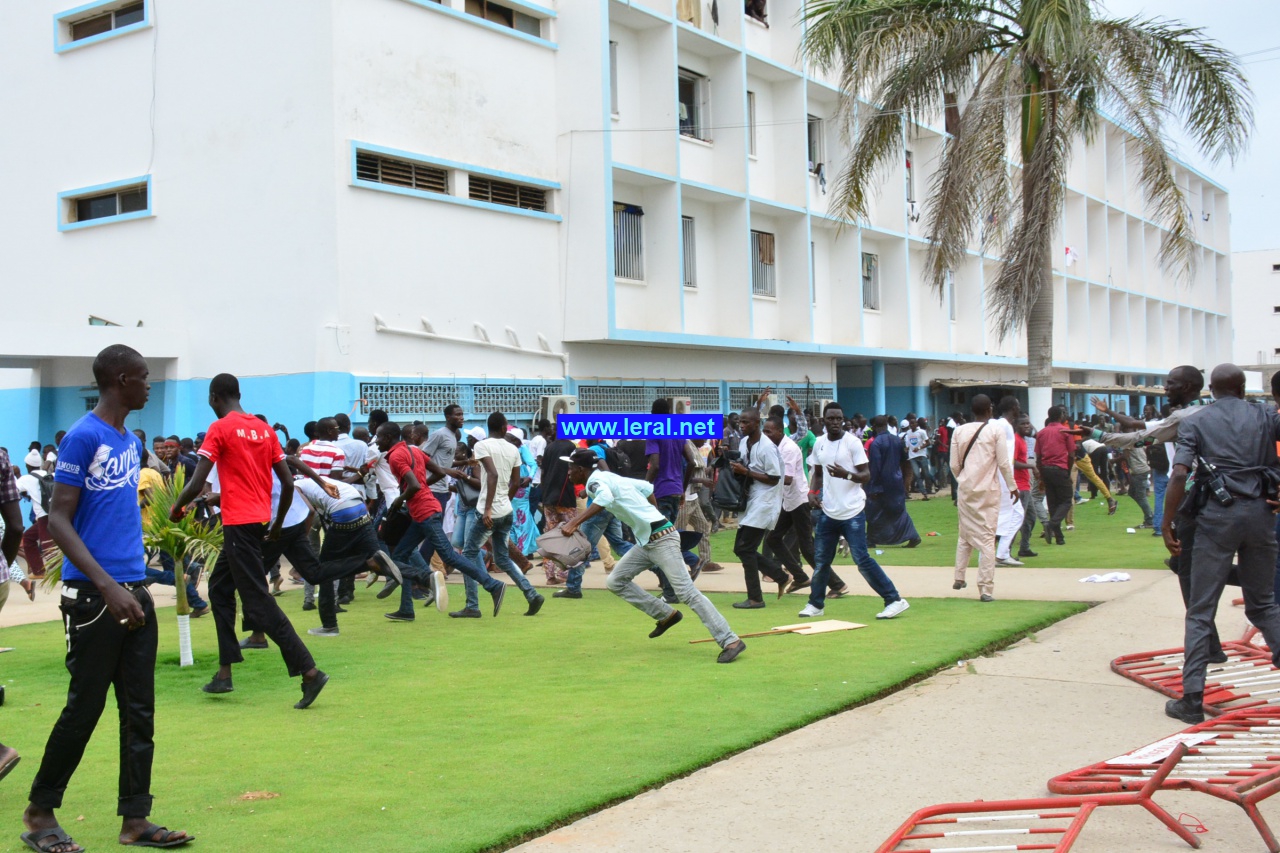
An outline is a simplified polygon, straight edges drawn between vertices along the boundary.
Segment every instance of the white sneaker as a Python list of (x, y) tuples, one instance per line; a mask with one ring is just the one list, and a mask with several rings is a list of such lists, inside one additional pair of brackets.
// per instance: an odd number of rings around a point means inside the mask
[(876, 615), (876, 619), (892, 619), (899, 615), (908, 609), (910, 605), (905, 599), (900, 599), (885, 607), (881, 612)]
[(443, 572), (437, 570), (432, 572), (431, 583), (432, 591), (435, 605), (438, 611), (442, 612), (448, 612), (448, 589), (445, 576)]
[(1024, 563), (1011, 557), (1009, 558), (998, 558), (996, 562), (998, 566), (1021, 567), (1025, 565)]
[(797, 614), (801, 617), (818, 617), (824, 615), (824, 609), (815, 607), (811, 604), (808, 604)]

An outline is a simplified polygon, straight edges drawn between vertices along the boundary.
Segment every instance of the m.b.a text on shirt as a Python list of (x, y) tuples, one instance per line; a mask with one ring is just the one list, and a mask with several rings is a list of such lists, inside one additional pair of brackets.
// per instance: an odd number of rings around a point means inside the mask
[(562, 414), (557, 416), (556, 429), (559, 439), (677, 439), (720, 438), (722, 431), (721, 416), (716, 414), (670, 415), (599, 413), (595, 414)]

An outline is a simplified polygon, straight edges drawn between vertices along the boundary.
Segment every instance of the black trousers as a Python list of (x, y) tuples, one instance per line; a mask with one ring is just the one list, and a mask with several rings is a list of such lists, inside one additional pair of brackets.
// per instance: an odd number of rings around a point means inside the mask
[(314, 573), (310, 577), (300, 568), (300, 574), (317, 588), (319, 609), (322, 624), (326, 627), (337, 627), (335, 592), (333, 581), (339, 580), (339, 593), (347, 582), (354, 584), (354, 575), (367, 568), (366, 563), (381, 548), (371, 519), (367, 515), (362, 521), (346, 525), (328, 525), (317, 564), (310, 570)]
[[(811, 568), (816, 568), (814, 556), (811, 508), (807, 503), (802, 505), (791, 511), (782, 510), (775, 528), (767, 535), (766, 546), (772, 556), (776, 557), (786, 571), (793, 577), (800, 580), (806, 580), (807, 576), (800, 561), (801, 555)], [(842, 584), (837, 578), (832, 578), (831, 585), (838, 589)]]
[(761, 572), (776, 582), (785, 583), (790, 582), (790, 577), (777, 560), (759, 553), (759, 549), (768, 531), (758, 528), (739, 525), (736, 535), (733, 549), (743, 565), (748, 601), (764, 601), (760, 581)]
[(1047, 532), (1060, 538), (1062, 534), (1061, 525), (1071, 507), (1073, 499), (1070, 472), (1066, 469), (1045, 466), (1042, 470), (1050, 523), (1046, 525)]
[[(319, 576), (319, 563), (304, 522), (284, 529), (277, 540), (264, 540), (262, 544), (263, 564), (268, 567), (276, 565), (282, 557), (286, 558), (301, 577), (309, 583), (317, 583), (312, 579)], [(260, 629), (250, 621), (246, 612), (242, 610), (242, 630), (257, 633)], [(322, 622), (324, 612), (321, 608)], [(331, 593), (330, 602), (334, 601)]]
[(279, 647), (290, 676), (298, 676), (315, 667), (314, 660), (292, 625), (271, 595), (266, 581), (262, 547), (266, 531), (264, 523), (263, 524), (224, 525), (224, 545), (208, 581), (208, 591), (217, 633), (220, 665), (229, 665), (244, 661), (235, 628), (236, 592), (240, 595), (247, 623), (258, 627)]
[[(1178, 578), (1185, 609), (1189, 609), (1192, 599), (1191, 569), (1197, 526), (1197, 515), (1181, 513), (1175, 516), (1174, 529), (1181, 546), (1180, 556), (1170, 558), (1170, 566)], [(1223, 650), (1215, 622), (1209, 622), (1208, 627), (1208, 654), (1212, 657), (1220, 657)], [(1239, 585), (1238, 575), (1227, 579), (1228, 584)]]
[(130, 819), (148, 817), (153, 802), (150, 787), (154, 748), (154, 679), (158, 632), (153, 601), (147, 588), (140, 586), (128, 590), (142, 607), (147, 621), (132, 632), (112, 617), (96, 588), (86, 582), (73, 599), (63, 595), (60, 604), (67, 640), (66, 667), (71, 677), (66, 702), (48, 740), (28, 798), (34, 806), (51, 810), (61, 807), (64, 793), (104, 710), (108, 687), (114, 688), (119, 717), (120, 760), (117, 814)]

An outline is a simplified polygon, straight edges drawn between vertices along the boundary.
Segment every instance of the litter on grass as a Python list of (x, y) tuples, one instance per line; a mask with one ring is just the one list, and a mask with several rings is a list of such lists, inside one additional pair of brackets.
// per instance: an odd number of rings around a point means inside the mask
[(1125, 582), (1130, 581), (1131, 577), (1128, 573), (1122, 572), (1114, 572), (1105, 574), (1096, 574), (1080, 579), (1080, 583), (1102, 583)]

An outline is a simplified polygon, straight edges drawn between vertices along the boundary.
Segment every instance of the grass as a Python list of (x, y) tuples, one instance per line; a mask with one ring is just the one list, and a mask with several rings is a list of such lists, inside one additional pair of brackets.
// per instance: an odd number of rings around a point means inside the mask
[[(1067, 546), (1049, 546), (1039, 537), (1039, 524), (1031, 540), (1031, 548), (1040, 555), (1023, 561), (1030, 567), (1086, 569), (1093, 571), (1148, 569), (1166, 569), (1164, 561), (1169, 555), (1160, 538), (1151, 535), (1151, 530), (1139, 530), (1129, 535), (1125, 529), (1142, 523), (1141, 512), (1130, 498), (1118, 495), (1119, 508), (1115, 516), (1108, 516), (1105, 502), (1101, 498), (1075, 507), (1075, 531), (1065, 531)], [(882, 547), (883, 554), (873, 554), (881, 564), (892, 566), (949, 566), (954, 564), (958, 526), (956, 510), (947, 493), (938, 495), (925, 502), (918, 499), (907, 502), (907, 509), (923, 541), (915, 550), (898, 546)], [(734, 531), (720, 531), (712, 537), (713, 560), (739, 563), (732, 551)], [(834, 565), (851, 565), (849, 557), (837, 556)], [(976, 555), (970, 565), (977, 566)]]
[[(332, 682), (308, 712), (290, 708), (298, 694), (275, 649), (249, 652), (235, 671), (235, 693), (211, 698), (198, 690), (217, 666), (212, 618), (192, 621), (196, 666), (179, 669), (172, 607), (160, 611), (154, 820), (199, 835), (198, 851), (299, 850), (464, 851), (505, 846), (899, 686), (1085, 609), (1073, 603), (914, 598), (909, 612), (895, 621), (875, 622), (879, 599), (852, 597), (829, 602), (827, 616), (871, 624), (863, 630), (810, 637), (782, 636), (754, 639), (736, 664), (717, 666), (715, 644), (689, 645), (688, 640), (708, 636), (692, 614), (660, 641), (646, 640), (649, 621), (606, 591), (587, 591), (581, 601), (550, 601), (538, 618), (522, 619), (517, 598), (498, 619), (452, 621), (430, 609), (411, 624), (388, 623), (372, 594), (362, 592), (341, 618), (341, 638), (306, 638)], [(0, 786), (9, 821), (0, 850), (20, 850), (18, 815), (67, 688), (62, 626), (48, 623), (5, 629), (2, 643), (17, 649), (0, 657), (0, 672), (8, 689), (2, 739), (22, 752), (23, 762)], [(114, 703), (110, 702), (59, 813), (68, 831), (90, 849), (115, 849), (117, 746)], [(746, 612), (728, 609), (735, 595), (711, 596), (740, 634), (795, 622), (793, 606)], [(300, 594), (293, 590), (280, 601), (300, 629), (319, 623), (300, 611)], [(279, 794), (272, 799), (243, 799), (247, 791)]]

